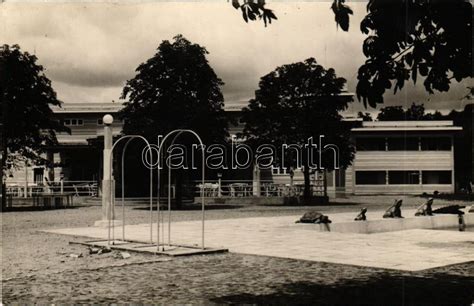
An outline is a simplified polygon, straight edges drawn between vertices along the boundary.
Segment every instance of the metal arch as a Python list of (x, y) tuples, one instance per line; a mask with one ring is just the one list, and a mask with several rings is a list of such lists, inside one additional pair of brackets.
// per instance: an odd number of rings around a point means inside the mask
[[(163, 215), (161, 215), (160, 206), (160, 197), (159, 193), (160, 185), (160, 162), (162, 162), (162, 157), (159, 150), (158, 156), (157, 175), (158, 176), (157, 183), (158, 196), (157, 213), (158, 226), (160, 222), (160, 215), (162, 218), (161, 223), (163, 227), (162, 230), (162, 238), (163, 242), (162, 251), (164, 251), (164, 220)], [(170, 245), (171, 221), (171, 200), (170, 196), (171, 190), (171, 169), (169, 169), (168, 184), (168, 202), (167, 200), (168, 206), (168, 245)], [(170, 146), (174, 144), (175, 140), (184, 132), (182, 131), (173, 131), (169, 133), (178, 132), (173, 139)], [(157, 251), (159, 251), (159, 225), (157, 228), (157, 235), (158, 239), (157, 244)], [(165, 142), (166, 137), (160, 145), (158, 138), (159, 149)]]
[[(143, 136), (139, 135), (125, 135), (120, 138), (113, 144), (109, 154), (110, 154), (110, 176), (112, 177), (113, 170), (112, 167), (112, 162), (113, 151), (116, 145), (123, 140), (128, 139), (123, 149), (122, 154), (122, 179), (124, 179), (123, 171), (124, 169), (124, 154), (127, 147), (130, 142), (134, 139), (138, 138), (143, 140), (146, 144), (150, 153), (150, 161), (152, 166), (152, 150), (149, 142)], [(150, 167), (150, 240), (153, 244), (152, 228), (153, 220), (152, 221), (153, 197), (153, 182), (152, 180), (153, 176), (152, 167)], [(112, 203), (109, 206), (109, 215), (108, 238), (108, 243), (110, 246), (110, 233), (112, 213), (112, 204), (115, 211), (115, 196), (112, 189), (112, 180), (110, 180), (110, 198)], [(122, 180), (122, 200), (123, 220), (122, 231), (124, 240), (124, 228), (125, 224), (124, 205), (124, 180)]]
[[(205, 199), (204, 195), (205, 169), (205, 156), (203, 150), (202, 155), (202, 178), (201, 176), (202, 186), (203, 190), (201, 191), (202, 211), (202, 249), (205, 249), (204, 237), (205, 231)], [(161, 150), (169, 137), (175, 133), (179, 133), (173, 140), (173, 144), (175, 139), (183, 133), (190, 133), (196, 137), (200, 144), (203, 149), (204, 145), (202, 140), (198, 134), (192, 130), (188, 129), (177, 129), (170, 132), (164, 137), (158, 150), (158, 159), (161, 160)], [(168, 232), (169, 238), (168, 244), (170, 244), (170, 232)], [(169, 204), (168, 210), (170, 215), (171, 208)], [(168, 201), (170, 204), (170, 194), (168, 194)], [(158, 187), (158, 195), (159, 193), (159, 185)], [(169, 224), (169, 231), (170, 229), (170, 222)], [(160, 246), (157, 244), (157, 248)], [(167, 183), (170, 185), (170, 182)], [(159, 164), (158, 167), (159, 169)]]
[[(168, 175), (168, 245), (172, 244), (171, 243), (171, 198), (170, 196), (171, 192), (171, 174), (172, 170), (173, 169), (169, 168)], [(184, 131), (181, 131), (176, 134), (171, 142), (170, 146), (168, 148), (174, 145), (174, 144), (176, 140), (180, 135), (184, 133)], [(176, 193), (176, 188), (175, 191)]]

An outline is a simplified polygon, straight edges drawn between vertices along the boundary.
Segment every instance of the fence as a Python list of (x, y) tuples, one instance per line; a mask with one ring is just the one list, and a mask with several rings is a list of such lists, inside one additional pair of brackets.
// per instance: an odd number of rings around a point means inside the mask
[(62, 181), (60, 182), (54, 182), (38, 183), (28, 182), (27, 184), (24, 182), (6, 182), (6, 191), (7, 195), (14, 198), (17, 197), (34, 197), (40, 195), (63, 194), (70, 194), (74, 196), (98, 196), (98, 183), (95, 181)]
[[(291, 184), (276, 183), (267, 181), (262, 181), (258, 183), (254, 183), (253, 181), (222, 181), (206, 181), (204, 184), (196, 182), (194, 190), (194, 197), (200, 197), (203, 192), (205, 197), (250, 197), (254, 196), (269, 197), (276, 197), (299, 196), (303, 195), (304, 191), (304, 182), (295, 182)], [(323, 196), (326, 195), (326, 189), (323, 181), (313, 181), (310, 185), (310, 194)]]

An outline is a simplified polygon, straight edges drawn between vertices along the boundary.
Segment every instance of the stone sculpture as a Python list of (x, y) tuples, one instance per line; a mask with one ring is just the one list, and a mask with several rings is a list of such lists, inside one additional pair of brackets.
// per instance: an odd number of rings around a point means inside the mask
[(432, 211), (434, 212), (432, 213), (439, 214), (450, 214), (463, 215), (464, 213), (461, 209), (465, 208), (465, 206), (455, 205), (447, 205), (449, 206), (442, 207)]
[(332, 222), (328, 217), (319, 212), (315, 211), (309, 211), (304, 214), (296, 223), (308, 223), (323, 224), (327, 224)]
[(366, 215), (365, 215), (367, 211), (367, 208), (363, 207), (365, 208), (362, 208), (360, 212), (354, 220), (357, 221), (366, 221), (367, 219)]
[(401, 210), (402, 200), (395, 200), (395, 203), (384, 213), (383, 218), (403, 218), (401, 214)]
[(415, 216), (431, 216), (433, 215), (432, 206), (433, 202), (433, 198), (430, 198), (427, 202), (417, 208), (417, 210), (415, 214)]

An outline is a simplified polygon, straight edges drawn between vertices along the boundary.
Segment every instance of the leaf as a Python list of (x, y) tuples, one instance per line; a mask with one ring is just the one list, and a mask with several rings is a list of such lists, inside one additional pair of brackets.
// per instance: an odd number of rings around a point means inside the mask
[(248, 18), (251, 20), (256, 20), (256, 15), (252, 10), (248, 10)]
[(417, 76), (418, 69), (418, 65), (416, 62), (413, 66), (412, 71), (412, 79), (414, 83), (415, 84), (416, 84)]
[(410, 53), (407, 53), (405, 57), (405, 59), (408, 65), (411, 67), (413, 62), (413, 55), (410, 51)]
[(349, 27), (349, 15), (353, 15), (353, 12), (348, 5), (343, 4), (344, 0), (334, 0), (334, 1), (331, 7), (335, 15), (335, 20), (338, 26), (340, 26), (343, 31), (348, 31)]
[(259, 5), (252, 1), (250, 1), (247, 3), (253, 13), (258, 15), (259, 13), (259, 9), (260, 9)]
[(241, 6), (242, 14), (242, 18), (243, 16), (244, 21), (248, 23), (247, 8), (246, 10), (245, 6)]
[(277, 18), (275, 14), (274, 14), (272, 10), (268, 9), (264, 9), (264, 14), (265, 14), (269, 17), (270, 21), (271, 24), (271, 19), (273, 19), (277, 20)]
[(427, 76), (428, 72), (428, 65), (425, 63), (420, 63), (419, 65), (419, 69), (420, 75), (425, 76)]
[(240, 6), (240, 4), (238, 0), (232, 0), (232, 6), (236, 9), (238, 9)]

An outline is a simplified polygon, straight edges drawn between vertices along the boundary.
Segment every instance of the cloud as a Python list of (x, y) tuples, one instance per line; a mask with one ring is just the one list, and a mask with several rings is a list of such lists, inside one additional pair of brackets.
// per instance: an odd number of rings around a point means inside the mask
[[(249, 101), (257, 88), (260, 77), (280, 66), (313, 57), (326, 68), (333, 67), (338, 75), (347, 79), (349, 91), (355, 91), (357, 69), (365, 60), (361, 47), (365, 36), (359, 31), (359, 24), (366, 12), (365, 3), (350, 2), (354, 12), (349, 33), (337, 29), (329, 2), (273, 2), (269, 4), (279, 19), (266, 28), (261, 22), (245, 23), (239, 13), (227, 2), (149, 2), (137, 3), (130, 1), (122, 4), (113, 3), (5, 3), (0, 6), (0, 41), (11, 44), (16, 43), (26, 50), (37, 55), (60, 98), (65, 102), (106, 102), (118, 99), (122, 88), (126, 81), (134, 76), (136, 67), (154, 54), (160, 42), (181, 33), (191, 41), (206, 47), (209, 52), (208, 61), (225, 84), (223, 91), (226, 102)], [(387, 105), (403, 105), (416, 100), (425, 103), (426, 107), (440, 108), (459, 107), (458, 99), (466, 84), (456, 84), (448, 94), (427, 95), (421, 82), (394, 96), (388, 92), (385, 97)], [(355, 102), (350, 107), (354, 110), (363, 110), (362, 103)]]

